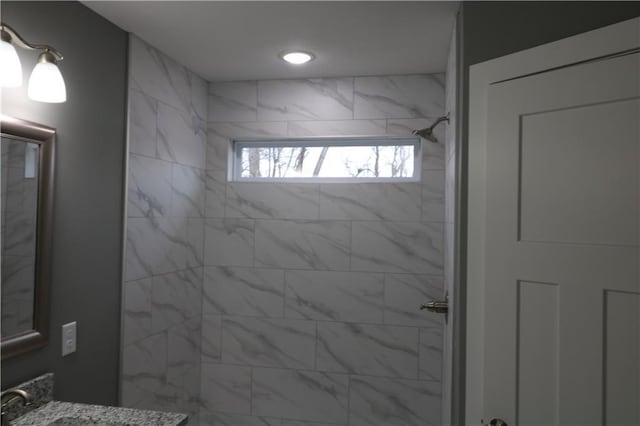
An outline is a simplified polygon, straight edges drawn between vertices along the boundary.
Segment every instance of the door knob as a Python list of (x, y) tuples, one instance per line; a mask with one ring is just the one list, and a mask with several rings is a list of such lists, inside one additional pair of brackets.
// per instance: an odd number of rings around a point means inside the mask
[(441, 313), (446, 314), (448, 311), (448, 302), (449, 301), (446, 300), (442, 301), (431, 301), (421, 305), (419, 310), (425, 310), (425, 309), (431, 312), (437, 313)]
[(490, 420), (489, 425), (492, 426), (508, 426), (506, 422), (501, 419), (497, 419), (493, 418), (495, 419)]

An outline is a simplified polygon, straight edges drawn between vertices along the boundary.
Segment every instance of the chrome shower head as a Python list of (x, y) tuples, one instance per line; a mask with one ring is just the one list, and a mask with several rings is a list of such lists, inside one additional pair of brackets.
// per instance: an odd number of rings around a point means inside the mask
[(438, 142), (437, 138), (433, 134), (433, 130), (430, 128), (423, 128), (425, 129), (415, 130), (411, 133), (418, 136), (431, 142), (436, 143)]
[(430, 127), (417, 130), (413, 130), (412, 133), (413, 134), (425, 139), (434, 143), (438, 143), (439, 142), (433, 132), (435, 127), (440, 123), (444, 121), (449, 122), (449, 113), (445, 116), (439, 117)]

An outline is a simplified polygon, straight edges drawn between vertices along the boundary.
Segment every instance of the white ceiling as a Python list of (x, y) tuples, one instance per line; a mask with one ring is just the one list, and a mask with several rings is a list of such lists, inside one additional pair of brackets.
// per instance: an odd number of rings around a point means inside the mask
[[(364, 1), (322, 2), (219, 1), (195, 2), (84, 1), (84, 4), (120, 27), (140, 37), (210, 81), (287, 78), (300, 78), (444, 72), (451, 34), (458, 6), (458, 2), (374, 2)], [(283, 62), (277, 55), (283, 51), (298, 49), (309, 51), (316, 55), (316, 59), (308, 64), (296, 67)]]

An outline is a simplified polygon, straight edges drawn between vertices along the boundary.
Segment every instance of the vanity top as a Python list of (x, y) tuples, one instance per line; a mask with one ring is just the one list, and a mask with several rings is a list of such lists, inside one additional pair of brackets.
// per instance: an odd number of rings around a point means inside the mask
[(39, 426), (58, 425), (63, 426), (70, 425), (131, 426), (180, 426), (187, 425), (188, 416), (184, 414), (104, 406), (75, 403), (52, 401), (35, 410), (28, 413), (12, 422), (12, 426)]
[(15, 386), (16, 388), (21, 389), (29, 393), (32, 398), (32, 402), (28, 407), (21, 403), (12, 404), (7, 408), (5, 409), (8, 420), (11, 421), (19, 417), (44, 405), (53, 400), (54, 377), (53, 373), (47, 373), (40, 376)]

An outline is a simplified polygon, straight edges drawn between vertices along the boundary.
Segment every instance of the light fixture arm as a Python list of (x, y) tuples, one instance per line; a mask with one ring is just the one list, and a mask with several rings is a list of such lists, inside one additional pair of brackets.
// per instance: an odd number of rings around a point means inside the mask
[(42, 44), (33, 44), (28, 42), (23, 38), (13, 29), (9, 26), (1, 22), (0, 27), (0, 38), (4, 41), (9, 42), (13, 42), (19, 46), (25, 49), (30, 50), (40, 50), (49, 53), (54, 56), (56, 61), (60, 61), (63, 60), (63, 56), (61, 53), (51, 46)]

